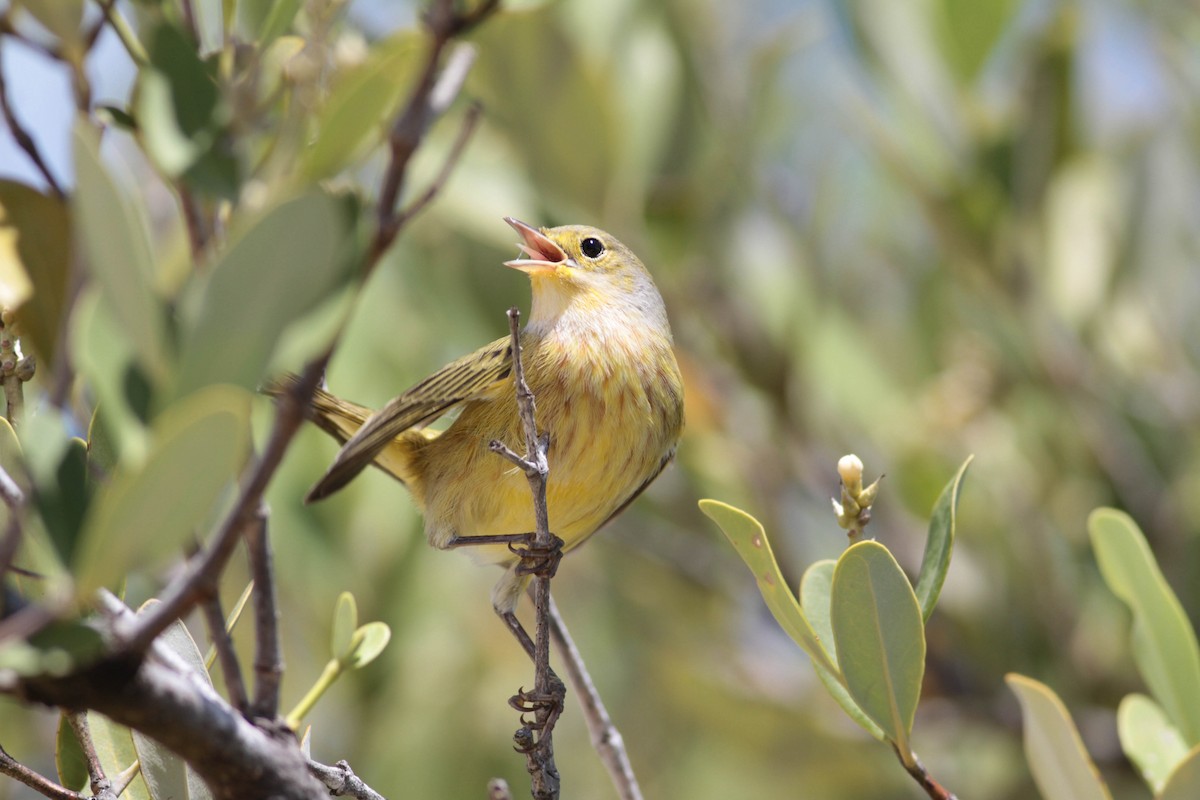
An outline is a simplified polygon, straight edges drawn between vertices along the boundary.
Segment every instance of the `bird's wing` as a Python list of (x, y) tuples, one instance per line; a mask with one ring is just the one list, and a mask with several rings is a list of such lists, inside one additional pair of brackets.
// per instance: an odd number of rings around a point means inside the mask
[(307, 495), (307, 502), (321, 499), (343, 487), (369, 464), (397, 436), (406, 430), (429, 423), (463, 402), (483, 396), (508, 377), (511, 371), (511, 342), (505, 337), (451, 363), (410, 388), (371, 416), (354, 435), (347, 440), (326, 473)]

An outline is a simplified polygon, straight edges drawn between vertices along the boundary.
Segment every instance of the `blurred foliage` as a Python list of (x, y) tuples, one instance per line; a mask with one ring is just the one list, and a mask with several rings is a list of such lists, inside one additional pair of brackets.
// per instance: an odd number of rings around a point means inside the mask
[[(1122, 506), (1139, 521), (1188, 618), (1200, 617), (1200, 358), (1197, 116), (1199, 19), (1188, 4), (1041, 0), (821, 1), (565, 0), (516, 4), (471, 35), (479, 53), (465, 92), (416, 157), (409, 198), (439, 171), (469, 99), (484, 102), (485, 120), (440, 198), (407, 230), (359, 299), (328, 378), (334, 392), (376, 406), (435, 367), (505, 332), (504, 308), (528, 302), (524, 277), (495, 266), (514, 251), (502, 214), (548, 224), (591, 222), (617, 234), (645, 259), (667, 301), (688, 391), (688, 424), (676, 467), (560, 571), (555, 592), (651, 797), (914, 798), (918, 792), (887, 752), (843, 717), (767, 612), (739, 560), (695, 508), (697, 497), (718, 497), (754, 512), (770, 532), (789, 587), (812, 562), (839, 555), (845, 542), (829, 511), (838, 455), (852, 451), (886, 474), (871, 526), (911, 576), (919, 572), (925, 515), (968, 452), (977, 455), (958, 515), (955, 560), (927, 629), (927, 667), (915, 727), (920, 756), (962, 797), (1010, 800), (1035, 792), (1021, 752), (1019, 709), (1002, 676), (1018, 670), (1059, 690), (1115, 797), (1145, 796), (1117, 741), (1117, 700), (1143, 687), (1125, 640), (1130, 617), (1104, 586), (1088, 547), (1084, 520), (1095, 505)], [(76, 135), (76, 191), (96, 197), (82, 215), (47, 200), (38, 220), (35, 316), (58, 315), (66, 288), (62, 230), (87, 243), (95, 288), (79, 299), (69, 331), (21, 320), (43, 357), (69, 340), (79, 373), (74, 414), (33, 416), (28, 427), (47, 488), (81, 498), (69, 433), (85, 434), (99, 398), (110, 458), (144, 465), (158, 421), (185, 393), (219, 379), (247, 387), (265, 367), (299, 364), (349, 309), (341, 289), (355, 248), (357, 204), (375, 196), (384, 152), (338, 119), (372, 125), (392, 112), (408, 86), (415, 7), (379, 2), (240, 3), (234, 35), (270, 43), (262, 60), (220, 63), (221, 2), (199, 1), (204, 60), (172, 60), (173, 3), (132, 3), (126, 9), (151, 58), (130, 96), (102, 100), (154, 124), (154, 135), (109, 129), (102, 148)], [(405, 492), (373, 472), (331, 501), (306, 509), (299, 500), (334, 452), (315, 429), (297, 440), (270, 493), (286, 649), (285, 708), (297, 702), (325, 666), (337, 597), (352, 588), (365, 617), (387, 621), (394, 636), (377, 660), (337, 682), (312, 713), (314, 758), (347, 760), (375, 787), (422, 797), (479, 797), (490, 776), (526, 785), (505, 697), (532, 678), (526, 659), (488, 608), (491, 576), (460, 556), (429, 550)], [(238, 197), (218, 262), (188, 273), (184, 218), (163, 180), (185, 179), (207, 205)], [(607, 798), (612, 792), (570, 698), (555, 743), (568, 797)], [(51, 774), (56, 719), (0, 698), (0, 739), (13, 755)], [(48, 530), (23, 563), (52, 575), (74, 545)], [(172, 94), (211, 74), (240, 76), (183, 107)], [(243, 297), (263, 318), (208, 319), (216, 298)], [(163, 576), (150, 568), (129, 574), (130, 598), (153, 595)], [(228, 603), (247, 583), (238, 564), (225, 576)], [(68, 38), (80, 25), (55, 13), (44, 25)], [(253, 239), (271, 213), (288, 213), (267, 241)], [(254, 433), (268, 429), (269, 404), (254, 400)], [(43, 368), (28, 394), (57, 389)], [(306, 182), (329, 176), (336, 192), (315, 192)], [(6, 208), (24, 190), (5, 184), (0, 204)], [(0, 781), (0, 798), (22, 796), (14, 784)], [(10, 211), (0, 225), (30, 225)], [(44, 15), (57, 4), (25, 2)]]

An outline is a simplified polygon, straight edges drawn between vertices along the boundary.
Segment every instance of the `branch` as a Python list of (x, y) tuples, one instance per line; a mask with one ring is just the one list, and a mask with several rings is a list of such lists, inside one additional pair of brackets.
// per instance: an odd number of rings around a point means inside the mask
[(553, 634), (559, 653), (565, 664), (568, 678), (578, 697), (592, 743), (607, 770), (621, 800), (642, 800), (642, 794), (628, 757), (622, 735), (613, 723), (588, 671), (580, 653), (552, 597), (549, 602), (549, 612)]
[(0, 745), (0, 774), (5, 774), (52, 800), (89, 800), (85, 795), (67, 789), (47, 779), (16, 761)]
[(324, 784), (331, 796), (346, 796), (356, 798), (356, 800), (386, 800), (383, 796), (377, 793), (354, 773), (347, 761), (341, 760), (331, 767), (309, 759), (307, 765), (309, 772)]
[(85, 756), (86, 766), (92, 791), (97, 799), (115, 800), (116, 795), (113, 791), (111, 782), (106, 775), (95, 747), (88, 723), (86, 711), (71, 711), (66, 714), (67, 720)]
[(459, 161), (466, 145), (474, 132), (482, 115), (482, 106), (474, 101), (468, 109), (455, 140), (438, 175), (421, 196), (412, 202), (395, 217), (394, 225), (400, 229), (433, 201), (447, 183)]
[(227, 628), (218, 593), (215, 592), (204, 597), (200, 604), (207, 628), (220, 665), (230, 704), (245, 717), (248, 713), (249, 704), (237, 657), (230, 634)]
[(940, 785), (927, 771), (916, 755), (912, 753), (911, 764), (905, 760), (893, 742), (893, 750), (907, 771), (932, 800), (957, 800), (955, 795)]
[(396, 207), (410, 160), (420, 144), (430, 124), (447, 109), (460, 92), (474, 57), (474, 49), (464, 44), (457, 48), (439, 77), (438, 67), (443, 51), (451, 40), (480, 22), (499, 5), (495, 0), (487, 0), (469, 14), (458, 14), (454, 8), (454, 0), (436, 0), (424, 19), (432, 35), (426, 62), (404, 109), (395, 119), (389, 134), (389, 163), (384, 175), (377, 207), (377, 226), (366, 263), (369, 271), (392, 243), (407, 220), (403, 215), (397, 215)]
[(255, 524), (247, 530), (246, 535), (252, 579), (255, 587), (253, 598), (255, 614), (255, 685), (251, 712), (254, 717), (273, 719), (278, 715), (279, 694), (283, 665), (278, 628), (279, 615), (273, 568), (273, 556), (268, 535), (266, 507), (260, 507)]
[(519, 311), (514, 307), (508, 310), (516, 401), (525, 436), (525, 456), (519, 456), (499, 441), (491, 441), (490, 448), (522, 468), (529, 482), (534, 504), (536, 531), (532, 551), (541, 554), (553, 554), (545, 566), (533, 572), (533, 593), (537, 618), (534, 648), (535, 682), (532, 697), (520, 692), (513, 702), (516, 708), (535, 711), (535, 721), (524, 725), (516, 734), (517, 747), (527, 755), (527, 770), (531, 777), (533, 798), (541, 799), (559, 798), (560, 780), (554, 758), (552, 735), (557, 719), (562, 712), (563, 686), (549, 667), (549, 628), (550, 580), (563, 544), (549, 530), (546, 484), (549, 469), (547, 455), (549, 436), (539, 436), (536, 424), (536, 400), (525, 379), (519, 332)]
[(304, 757), (293, 735), (284, 736), (256, 727), (225, 702), (205, 679), (159, 641), (153, 641), (145, 653), (131, 653), (121, 648), (139, 623), (129, 608), (109, 593), (101, 592), (99, 599), (101, 634), (105, 637), (109, 655), (63, 676), (42, 675), (20, 679), (12, 693), (24, 698), (54, 706), (95, 709), (119, 724), (138, 730), (180, 755), (211, 788), (215, 800), (240, 800), (247, 797), (270, 797), (282, 800), (316, 800), (327, 795), (323, 787), (308, 774)]

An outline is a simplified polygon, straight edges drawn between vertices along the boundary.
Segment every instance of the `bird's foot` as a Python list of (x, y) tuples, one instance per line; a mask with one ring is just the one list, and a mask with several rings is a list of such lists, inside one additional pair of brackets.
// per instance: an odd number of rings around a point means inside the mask
[(544, 546), (536, 541), (536, 534), (529, 533), (526, 539), (508, 543), (508, 549), (520, 559), (516, 569), (518, 575), (530, 575), (548, 579), (554, 576), (563, 556), (564, 540), (552, 534), (552, 541)]

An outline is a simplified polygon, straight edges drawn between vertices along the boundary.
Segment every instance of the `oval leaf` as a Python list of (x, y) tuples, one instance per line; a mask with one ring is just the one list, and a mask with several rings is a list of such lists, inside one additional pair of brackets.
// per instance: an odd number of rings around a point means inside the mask
[(82, 792), (89, 782), (86, 757), (75, 733), (69, 722), (66, 713), (60, 713), (56, 737), (55, 762), (60, 785), (72, 791)]
[(1161, 794), (1157, 795), (1156, 800), (1194, 800), (1200, 796), (1200, 746), (1191, 750), (1186, 757), (1169, 776)]
[(927, 622), (935, 607), (951, 560), (956, 527), (956, 511), (963, 480), (974, 456), (966, 459), (953, 479), (946, 485), (935, 504), (930, 520), (926, 544), (915, 592), (921, 607), (923, 619)]
[(353, 253), (347, 204), (323, 192), (313, 192), (288, 201), (272, 209), (230, 247), (213, 270), (183, 346), (176, 397), (184, 396), (207, 384), (222, 382), (253, 389), (260, 383), (281, 331), (329, 296), (336, 286), (348, 275)]
[[(827, 559), (813, 563), (806, 571), (802, 579), (799, 593), (802, 610), (812, 627), (827, 656), (836, 664), (836, 653), (830, 620), (830, 602), (835, 561)], [(841, 681), (841, 676), (833, 674), (814, 663), (814, 667), (821, 682), (851, 718), (882, 743), (887, 737), (881, 728), (872, 721), (854, 701)]]
[(1034, 779), (1043, 797), (1055, 800), (1111, 800), (1111, 796), (1084, 747), (1069, 713), (1056, 694), (1041, 682), (1011, 672), (1005, 680), (1017, 696), (1022, 708), (1025, 752)]
[(350, 592), (342, 592), (338, 599), (332, 627), (331, 642), (331, 652), (332, 658), (339, 661), (350, 656), (355, 631), (358, 624), (358, 617), (355, 598)]
[(301, 166), (302, 172), (310, 182), (332, 176), (361, 154), (367, 144), (380, 138), (382, 124), (408, 88), (420, 49), (420, 37), (409, 31), (375, 45), (369, 58), (357, 67), (342, 72), (319, 114), (315, 142), (305, 153)]
[(1098, 509), (1089, 516), (1088, 529), (1102, 575), (1113, 593), (1129, 607), (1133, 615), (1131, 644), (1136, 664), (1152, 694), (1182, 734), (1189, 747), (1200, 744), (1200, 651), (1195, 632), (1175, 595), (1166, 582), (1139, 528), (1128, 515), (1114, 509)]
[(896, 745), (902, 757), (911, 754), (908, 744), (924, 672), (925, 642), (921, 612), (911, 585), (890, 552), (879, 542), (865, 541), (849, 547), (838, 560), (832, 583), (830, 615), (838, 662), (851, 697)]
[(154, 424), (151, 449), (143, 465), (137, 468), (121, 467), (101, 492), (92, 506), (77, 554), (75, 566), (79, 592), (84, 596), (135, 568), (177, 551), (212, 514), (216, 501), (237, 474), (249, 451), (249, 395), (226, 385), (201, 391), (166, 410)]
[(718, 525), (755, 576), (759, 590), (777, 622), (790, 637), (819, 665), (835, 675), (839, 674), (836, 666), (825, 652), (795, 596), (789, 589), (777, 564), (764, 529), (754, 517), (739, 509), (715, 500), (705, 499), (698, 502), (700, 510)]
[(1146, 783), (1157, 793), (1163, 788), (1170, 773), (1187, 756), (1187, 747), (1178, 730), (1172, 725), (1159, 705), (1150, 698), (1140, 694), (1132, 694), (1125, 697), (1120, 704), (1117, 717), (1119, 738), (1124, 752), (1137, 767)]
[(353, 642), (353, 651), (350, 657), (350, 666), (357, 669), (365, 666), (377, 658), (382, 652), (390, 640), (391, 632), (389, 627), (385, 623), (376, 621), (365, 624), (354, 633)]
[(153, 270), (152, 250), (144, 223), (131, 200), (120, 191), (101, 161), (98, 134), (82, 116), (76, 122), (73, 134), (73, 147), (77, 184), (72, 200), (72, 214), (77, 237), (82, 244), (88, 266), (100, 287), (105, 300), (119, 321), (121, 334), (132, 347), (146, 373), (157, 385), (166, 377), (168, 360), (165, 347), (165, 311), (152, 292)]

